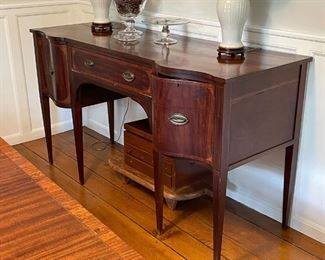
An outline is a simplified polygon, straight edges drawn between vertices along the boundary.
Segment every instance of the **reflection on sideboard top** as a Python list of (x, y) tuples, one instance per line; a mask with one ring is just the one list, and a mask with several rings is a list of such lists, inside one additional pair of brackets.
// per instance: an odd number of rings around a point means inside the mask
[(159, 32), (148, 30), (144, 30), (144, 35), (137, 44), (131, 45), (126, 45), (119, 42), (111, 36), (93, 36), (90, 29), (90, 24), (74, 24), (48, 28), (36, 29), (30, 30), (34, 32), (37, 31), (45, 33), (51, 41), (62, 42), (72, 45), (77, 42), (79, 46), (84, 44), (88, 48), (106, 50), (108, 55), (110, 54), (122, 58), (127, 56), (129, 60), (133, 53), (135, 61), (142, 59), (141, 63), (153, 64), (161, 71), (168, 73), (168, 69), (179, 69), (185, 71), (197, 72), (198, 76), (206, 78), (208, 80), (219, 80), (223, 81), (253, 73), (293, 63), (303, 63), (312, 58), (299, 55), (256, 49), (251, 50), (245, 53), (245, 61), (241, 64), (227, 64), (219, 63), (217, 59), (217, 42), (181, 36), (174, 36), (179, 40), (178, 44), (169, 47), (170, 49), (167, 60), (162, 47), (154, 44), (154, 40), (159, 36)]

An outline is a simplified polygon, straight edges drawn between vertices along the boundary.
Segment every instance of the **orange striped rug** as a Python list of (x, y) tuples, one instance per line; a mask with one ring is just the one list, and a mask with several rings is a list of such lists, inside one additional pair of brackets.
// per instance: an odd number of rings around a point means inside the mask
[(140, 255), (128, 246), (115, 234), (84, 208), (38, 170), (34, 166), (0, 138), (0, 259), (133, 259), (143, 259)]

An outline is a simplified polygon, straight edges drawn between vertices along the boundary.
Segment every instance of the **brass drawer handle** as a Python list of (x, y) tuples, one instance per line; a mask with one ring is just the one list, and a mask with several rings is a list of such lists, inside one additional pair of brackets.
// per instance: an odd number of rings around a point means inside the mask
[(185, 116), (179, 113), (177, 113), (173, 114), (173, 115), (169, 117), (169, 120), (172, 124), (177, 126), (181, 126), (185, 125), (189, 123), (189, 119)]
[(129, 82), (133, 82), (135, 79), (135, 75), (134, 73), (129, 71), (124, 71), (126, 72), (123, 72), (122, 76), (125, 81)]
[(93, 61), (89, 59), (88, 59), (84, 61), (84, 65), (88, 67), (94, 67), (95, 64), (94, 61)]

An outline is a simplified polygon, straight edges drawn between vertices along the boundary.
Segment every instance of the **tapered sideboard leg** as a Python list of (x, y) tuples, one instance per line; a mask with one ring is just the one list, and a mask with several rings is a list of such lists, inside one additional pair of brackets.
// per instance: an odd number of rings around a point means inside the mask
[(73, 102), (72, 107), (72, 115), (73, 119), (74, 131), (75, 143), (77, 160), (79, 177), (80, 184), (83, 185), (84, 183), (84, 170), (83, 149), (83, 139), (82, 118), (82, 105), (79, 100), (81, 100), (80, 99)]
[(52, 166), (53, 162), (53, 156), (52, 145), (51, 128), (50, 109), (49, 101), (49, 97), (45, 95), (41, 94), (41, 99), (40, 97), (41, 104), (43, 121), (45, 133), (47, 147), (48, 157), (49, 162)]
[(114, 142), (114, 127), (115, 129), (114, 122), (114, 100), (110, 101), (108, 101), (107, 104), (108, 114), (109, 126), (110, 140), (111, 144), (114, 144), (115, 140)]
[(154, 160), (154, 176), (155, 196), (156, 216), (157, 229), (157, 233), (160, 235), (163, 231), (163, 188), (164, 190), (163, 181), (163, 177), (160, 168), (161, 154), (154, 150), (153, 154)]
[(291, 210), (292, 206), (294, 189), (296, 176), (297, 163), (298, 149), (298, 144), (294, 144), (286, 148), (285, 160), (284, 175), (284, 179), (283, 200), (282, 225), (284, 228), (288, 227)]
[(213, 172), (213, 231), (214, 253), (214, 259), (220, 259), (221, 255), (222, 238), (225, 207), (226, 195), (227, 176), (228, 172), (227, 171), (223, 172), (214, 169)]

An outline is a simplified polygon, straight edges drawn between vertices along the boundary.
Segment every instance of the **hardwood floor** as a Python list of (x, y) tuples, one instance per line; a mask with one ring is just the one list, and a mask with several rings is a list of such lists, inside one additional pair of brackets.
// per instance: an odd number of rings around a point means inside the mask
[[(205, 197), (180, 203), (174, 212), (165, 207), (164, 222), (167, 231), (160, 237), (155, 236), (155, 218), (153, 193), (134, 183), (125, 184), (119, 174), (115, 173), (107, 164), (107, 159), (110, 154), (123, 152), (123, 147), (119, 145), (112, 146), (108, 143), (105, 151), (96, 151), (92, 145), (99, 140), (108, 141), (108, 139), (86, 128), (84, 132), (85, 170), (86, 182), (83, 187), (79, 185), (75, 155), (73, 134), (71, 131), (53, 136), (54, 166), (48, 165), (45, 140), (41, 139), (15, 146), (17, 150), (68, 193), (142, 255), (148, 259), (212, 259), (212, 199)], [(292, 229), (282, 230), (281, 224), (229, 199), (227, 203), (227, 211), (225, 217), (222, 251), (222, 259), (324, 259), (324, 245)]]

